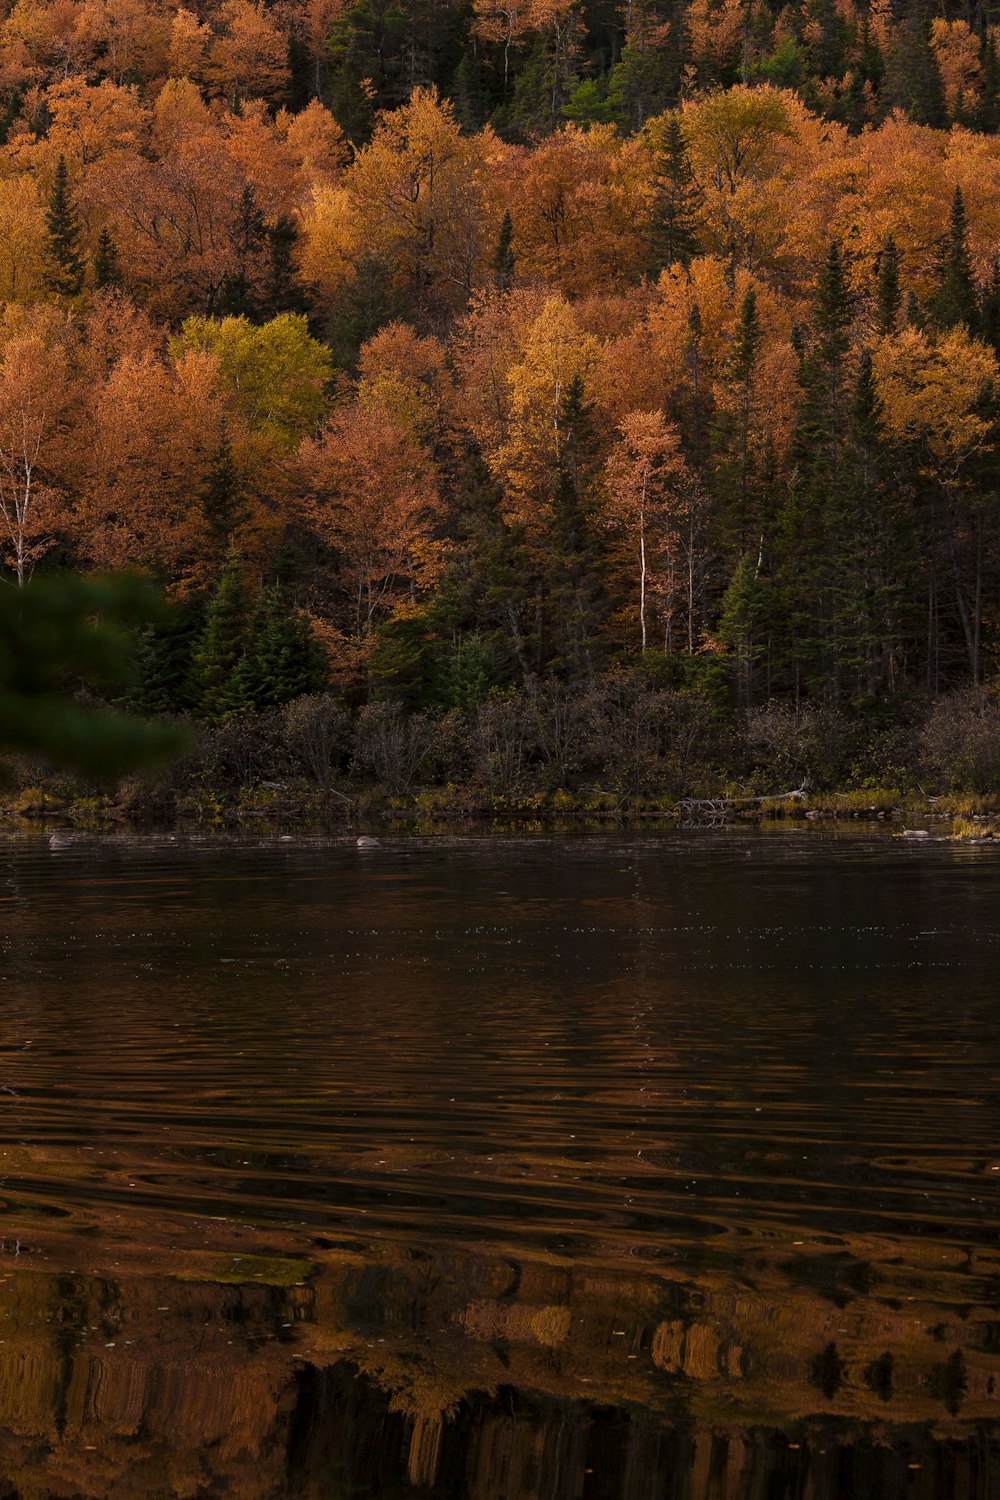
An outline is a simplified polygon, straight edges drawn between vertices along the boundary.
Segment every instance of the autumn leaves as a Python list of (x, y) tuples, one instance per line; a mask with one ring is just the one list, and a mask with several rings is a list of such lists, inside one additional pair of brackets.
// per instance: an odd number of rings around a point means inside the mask
[[(350, 148), (330, 111), (315, 99), (296, 112), (268, 107), (266, 68), (256, 98), (233, 107), (212, 90), (220, 43), (214, 31), (191, 78), (169, 78), (155, 91), (70, 75), (46, 90), (47, 129), (14, 122), (0, 177), (0, 274), (8, 303), (0, 327), (0, 508), (8, 567), (21, 578), (45, 552), (80, 566), (147, 568), (183, 597), (210, 595), (234, 555), (255, 586), (284, 570), (327, 645), (334, 673), (359, 678), (387, 626), (415, 620), (422, 643), (445, 630), (499, 637), (497, 673), (589, 672), (621, 653), (733, 654), (771, 690), (806, 673), (788, 643), (815, 637), (811, 677), (833, 653), (856, 665), (877, 633), (892, 630), (897, 664), (915, 635), (911, 610), (870, 618), (872, 600), (926, 595), (916, 563), (898, 577), (898, 558), (941, 553), (941, 578), (970, 620), (985, 506), (970, 493), (993, 439), (994, 338), (987, 326), (992, 253), (1000, 238), (1000, 150), (994, 137), (918, 126), (897, 115), (859, 136), (809, 110), (794, 93), (767, 85), (692, 96), (628, 136), (612, 124), (569, 125), (526, 145), (460, 126), (457, 109), (426, 87), (376, 119), (369, 141)], [(895, 520), (879, 542), (886, 575), (875, 582), (840, 539), (859, 531), (845, 509), (840, 454), (848, 454), (857, 515), (888, 516), (905, 488), (916, 528)], [(828, 329), (822, 301), (834, 255), (839, 289)], [(841, 571), (829, 605), (820, 563), (835, 557)]]

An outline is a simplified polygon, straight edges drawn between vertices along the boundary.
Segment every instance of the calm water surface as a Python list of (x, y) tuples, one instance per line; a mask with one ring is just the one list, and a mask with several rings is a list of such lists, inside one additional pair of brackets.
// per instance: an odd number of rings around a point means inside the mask
[(760, 833), (447, 840), (392, 839), (364, 854), (351, 841), (85, 837), (54, 851), (43, 836), (0, 841), (0, 1497), (187, 1497), (524, 1500), (1000, 1500), (1000, 850), (828, 835), (812, 828)]

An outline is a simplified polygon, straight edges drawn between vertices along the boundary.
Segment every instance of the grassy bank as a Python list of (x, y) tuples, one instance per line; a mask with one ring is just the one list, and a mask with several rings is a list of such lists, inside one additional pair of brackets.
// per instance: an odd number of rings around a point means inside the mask
[(953, 793), (930, 797), (919, 791), (890, 788), (821, 791), (793, 799), (784, 796), (750, 798), (735, 788), (700, 789), (701, 804), (692, 808), (670, 791), (628, 795), (597, 787), (493, 796), (479, 787), (450, 785), (390, 793), (372, 783), (347, 783), (323, 791), (303, 780), (229, 787), (198, 787), (178, 793), (151, 782), (130, 781), (112, 790), (85, 787), (67, 778), (52, 778), (0, 791), (0, 827), (26, 829), (61, 825), (82, 829), (119, 827), (215, 830), (268, 827), (311, 829), (402, 828), (426, 824), (484, 824), (595, 826), (670, 824), (678, 825), (845, 822), (882, 822), (909, 828), (937, 828), (965, 838), (981, 837), (1000, 823), (1000, 795)]

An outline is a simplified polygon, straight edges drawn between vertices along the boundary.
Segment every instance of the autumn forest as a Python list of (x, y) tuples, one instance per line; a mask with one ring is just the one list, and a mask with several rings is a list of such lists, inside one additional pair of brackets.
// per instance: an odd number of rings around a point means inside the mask
[(0, 25), (0, 512), (6, 587), (64, 571), (139, 570), (163, 589), (170, 612), (141, 636), (130, 706), (216, 725), (311, 706), (307, 735), (368, 724), (353, 750), (382, 781), (407, 783), (430, 754), (443, 780), (458, 776), (447, 742), (479, 733), (494, 790), (511, 790), (528, 761), (562, 785), (584, 752), (639, 785), (653, 760), (669, 760), (680, 786), (696, 763), (810, 770), (841, 778), (890, 778), (929, 763), (954, 781), (991, 786), (1000, 772), (1000, 732), (990, 687), (1000, 649), (1000, 513), (996, 464), (1000, 343), (1000, 27), (985, 4), (938, 11), (919, 1), (611, 0), (204, 0), (16, 0)]

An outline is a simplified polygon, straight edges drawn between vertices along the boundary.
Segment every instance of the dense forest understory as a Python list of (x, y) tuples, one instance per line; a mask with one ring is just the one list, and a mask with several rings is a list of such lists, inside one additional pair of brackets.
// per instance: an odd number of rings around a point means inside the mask
[[(703, 789), (781, 790), (796, 785), (1000, 792), (1000, 514), (997, 460), (1000, 329), (1000, 27), (988, 6), (818, 0), (778, 7), (763, 0), (453, 0), (233, 0), (176, 7), (165, 0), (17, 0), (0, 23), (0, 588), (32, 590), (45, 576), (134, 570), (154, 580), (169, 602), (165, 616), (135, 634), (137, 666), (124, 706), (196, 725), (186, 756), (158, 785), (172, 796), (303, 778), (332, 806), (351, 781), (403, 798), (421, 787), (472, 788), (469, 805), (615, 797), (616, 805)], [(13, 798), (38, 783), (37, 768), (19, 768)]]

